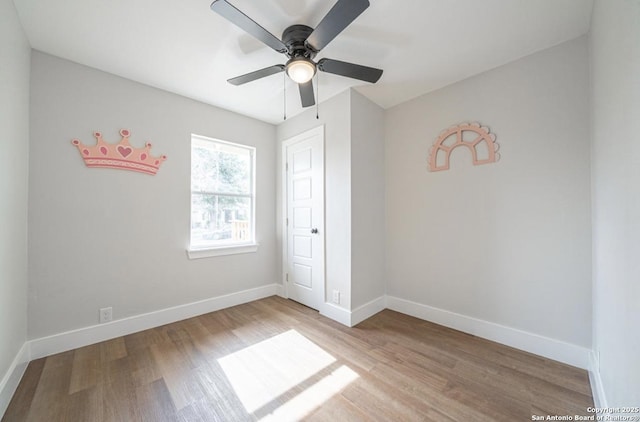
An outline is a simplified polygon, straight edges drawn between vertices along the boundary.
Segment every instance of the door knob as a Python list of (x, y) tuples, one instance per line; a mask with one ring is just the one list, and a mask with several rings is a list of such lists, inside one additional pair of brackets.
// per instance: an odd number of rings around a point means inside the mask
[(312, 228), (311, 231), (312, 234), (316, 234), (318, 233), (318, 229), (316, 228)]

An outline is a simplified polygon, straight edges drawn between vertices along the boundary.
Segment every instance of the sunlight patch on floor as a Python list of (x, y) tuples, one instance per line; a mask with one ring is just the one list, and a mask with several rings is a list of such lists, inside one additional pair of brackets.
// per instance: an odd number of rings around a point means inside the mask
[(270, 422), (296, 421), (300, 420), (327, 401), (334, 395), (338, 393), (349, 384), (358, 378), (357, 373), (343, 365), (315, 384), (311, 386), (264, 418), (259, 421)]
[[(290, 330), (248, 347), (217, 360), (247, 412), (252, 413), (279, 397), (284, 393), (312, 376), (336, 361), (336, 359), (295, 330)], [(340, 369), (327, 378), (332, 378)], [(344, 377), (342, 370), (338, 375)]]

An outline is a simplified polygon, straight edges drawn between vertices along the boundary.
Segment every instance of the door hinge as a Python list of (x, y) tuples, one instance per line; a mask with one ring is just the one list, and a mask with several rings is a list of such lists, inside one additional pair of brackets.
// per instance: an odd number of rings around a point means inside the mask
[(286, 224), (288, 227), (289, 221), (288, 216), (286, 219)]
[(289, 276), (287, 272), (286, 274), (286, 280), (288, 283), (289, 280)]
[(288, 162), (286, 162), (285, 165), (285, 170), (288, 171), (289, 165), (288, 167)]

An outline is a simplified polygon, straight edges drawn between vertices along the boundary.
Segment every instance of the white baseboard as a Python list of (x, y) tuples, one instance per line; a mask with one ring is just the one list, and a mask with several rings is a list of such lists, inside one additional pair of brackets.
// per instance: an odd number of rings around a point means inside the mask
[(387, 296), (387, 308), (396, 311), (480, 337), (551, 359), (584, 369), (588, 369), (590, 349), (550, 338), (494, 323), (395, 297)]
[(596, 354), (594, 351), (591, 351), (589, 355), (589, 379), (591, 387), (593, 397), (594, 401), (594, 406), (597, 408), (608, 408), (608, 404), (605, 395)]
[(352, 327), (369, 318), (374, 315), (383, 310), (387, 307), (387, 303), (386, 296), (384, 295), (358, 307), (351, 312), (351, 322), (350, 326)]
[(352, 327), (386, 308), (386, 296), (382, 296), (360, 306), (352, 311), (343, 308), (329, 302), (324, 303), (320, 310), (320, 314), (340, 323), (348, 327)]
[(0, 383), (0, 419), (3, 416), (13, 396), (30, 360), (29, 347), (29, 342), (25, 342), (17, 354)]
[(351, 312), (348, 310), (331, 303), (325, 302), (319, 311), (321, 315), (325, 316), (346, 326), (351, 327)]
[(103, 341), (171, 323), (226, 308), (249, 302), (277, 294), (277, 284), (271, 284), (226, 295), (203, 300), (117, 320), (107, 323), (87, 327), (32, 340), (30, 342), (31, 359), (36, 359)]
[(287, 298), (283, 284), (277, 283), (275, 284), (276, 288), (276, 295), (283, 298)]

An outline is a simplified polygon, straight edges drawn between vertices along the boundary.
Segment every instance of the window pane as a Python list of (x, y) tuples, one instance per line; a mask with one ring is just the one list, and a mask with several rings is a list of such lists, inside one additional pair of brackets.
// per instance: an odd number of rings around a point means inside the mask
[(249, 149), (236, 147), (218, 143), (204, 141), (193, 145), (192, 149), (191, 190), (221, 193), (234, 193), (251, 194), (251, 169), (252, 161)]
[(191, 246), (198, 246), (244, 242), (251, 242), (251, 199), (246, 197), (239, 197), (209, 194), (200, 194), (192, 193), (191, 236)]
[(218, 151), (218, 183), (217, 192), (232, 193), (249, 193), (250, 189), (250, 168), (251, 162), (249, 153), (243, 155), (222, 151)]
[(217, 179), (218, 169), (217, 156), (216, 152), (212, 149), (196, 146), (192, 146), (191, 169), (191, 191), (215, 191), (217, 184)]

